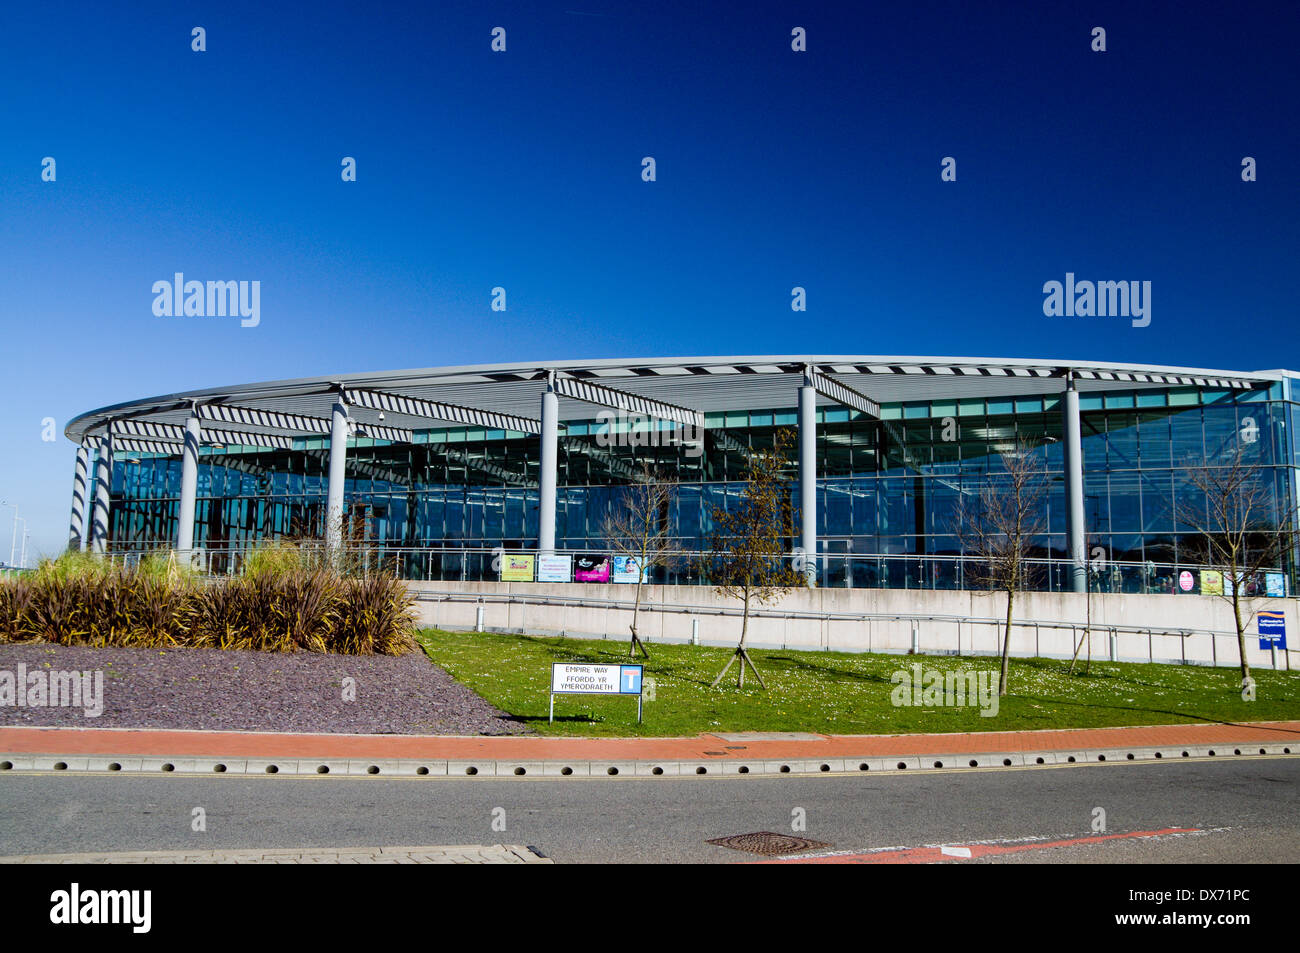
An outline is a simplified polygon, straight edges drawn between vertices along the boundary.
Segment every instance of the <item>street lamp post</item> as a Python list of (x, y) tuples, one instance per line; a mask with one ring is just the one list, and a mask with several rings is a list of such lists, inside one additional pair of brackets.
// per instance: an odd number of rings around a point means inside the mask
[(16, 553), (17, 533), (17, 528), (19, 520), (19, 510), (17, 504), (10, 503), (6, 501), (0, 501), (0, 506), (8, 506), (14, 508), (14, 516), (13, 529), (11, 539), (11, 551), (8, 566), (13, 567)]

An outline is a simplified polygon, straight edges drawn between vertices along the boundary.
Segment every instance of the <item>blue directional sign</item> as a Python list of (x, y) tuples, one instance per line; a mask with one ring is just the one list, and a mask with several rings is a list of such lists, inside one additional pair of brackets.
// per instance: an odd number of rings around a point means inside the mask
[(1285, 614), (1280, 611), (1260, 611), (1257, 616), (1258, 622), (1259, 646), (1263, 650), (1275, 645), (1280, 649), (1286, 650)]

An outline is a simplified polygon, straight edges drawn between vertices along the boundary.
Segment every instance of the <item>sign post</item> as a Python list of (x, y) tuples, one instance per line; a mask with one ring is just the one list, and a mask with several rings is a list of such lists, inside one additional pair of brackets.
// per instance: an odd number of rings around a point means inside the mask
[(643, 676), (643, 665), (637, 664), (553, 663), (550, 696), (550, 714), (548, 722), (553, 723), (555, 698), (556, 694), (588, 694), (636, 696), (638, 708), (638, 723), (642, 722), (643, 698), (642, 692)]

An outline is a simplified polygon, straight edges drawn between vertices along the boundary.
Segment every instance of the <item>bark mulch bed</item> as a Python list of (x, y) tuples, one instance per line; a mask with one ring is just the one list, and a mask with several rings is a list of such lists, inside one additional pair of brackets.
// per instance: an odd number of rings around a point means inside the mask
[[(529, 734), (531, 730), (459, 683), (419, 650), (402, 657), (232, 651), (186, 648), (168, 649), (100, 648), (38, 644), (0, 644), (0, 670), (16, 673), (19, 662), (29, 670), (103, 671), (103, 714), (88, 718), (81, 708), (0, 706), (0, 726), (238, 730), (343, 733), (479, 735)], [(355, 701), (343, 701), (343, 678), (355, 679)]]

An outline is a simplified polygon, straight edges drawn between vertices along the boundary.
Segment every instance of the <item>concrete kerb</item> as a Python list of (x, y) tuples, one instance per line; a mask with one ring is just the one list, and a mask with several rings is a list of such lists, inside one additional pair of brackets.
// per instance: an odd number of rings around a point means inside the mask
[(554, 762), (542, 762), (542, 775), (549, 777), (590, 777), (592, 773), (590, 763), (583, 761), (562, 762), (556, 761)]
[[(685, 763), (669, 762), (636, 762), (635, 775), (639, 777), (670, 776), (677, 776), (694, 773), (694, 768)], [(709, 766), (720, 768), (722, 764)]]
[(409, 778), (636, 777), (730, 776), (835, 775), (982, 768), (1171, 761), (1187, 758), (1231, 758), (1300, 755), (1300, 746), (1270, 742), (1235, 742), (1207, 745), (1173, 745), (1043, 751), (966, 753), (824, 758), (758, 759), (730, 758), (673, 761), (591, 760), (516, 761), (472, 760), (245, 758), (133, 756), (69, 756), (38, 754), (0, 754), (0, 771), (79, 772), (102, 772), (131, 774), (323, 776)]

